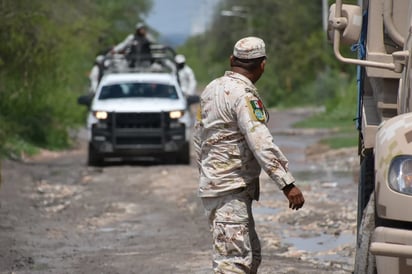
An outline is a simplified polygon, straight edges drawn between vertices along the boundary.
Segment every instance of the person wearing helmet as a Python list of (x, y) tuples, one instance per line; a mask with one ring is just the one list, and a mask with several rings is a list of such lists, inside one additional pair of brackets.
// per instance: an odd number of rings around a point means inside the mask
[(94, 93), (95, 92), (97, 91), (97, 87), (100, 81), (103, 76), (105, 65), (104, 67), (105, 57), (102, 55), (98, 55), (95, 60), (94, 64), (89, 74), (90, 86), (90, 92)]
[(197, 82), (193, 71), (186, 63), (186, 59), (184, 55), (180, 54), (179, 54), (175, 56), (175, 60), (177, 67), (177, 71), (180, 83), (183, 93), (187, 96), (196, 94), (196, 90)]
[(142, 23), (136, 24), (135, 33), (129, 35), (120, 43), (113, 48), (112, 53), (125, 53), (127, 58), (129, 62), (129, 67), (135, 67), (137, 62), (138, 63), (150, 64), (152, 58), (150, 46), (153, 42), (147, 38), (147, 29), (146, 25)]

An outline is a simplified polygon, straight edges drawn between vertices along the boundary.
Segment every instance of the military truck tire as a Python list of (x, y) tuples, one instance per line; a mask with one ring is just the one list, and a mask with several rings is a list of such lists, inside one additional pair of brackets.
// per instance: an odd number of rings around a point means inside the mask
[(190, 147), (189, 143), (185, 143), (181, 150), (180, 150), (178, 155), (177, 156), (177, 162), (178, 164), (189, 165), (190, 163)]
[(363, 156), (361, 159), (360, 173), (358, 187), (358, 198), (357, 221), (357, 229), (359, 230), (360, 225), (362, 220), (363, 212), (364, 212), (372, 193), (374, 189), (374, 157), (372, 151), (368, 150), (369, 151), (365, 151)]
[(102, 166), (103, 164), (103, 160), (102, 158), (91, 143), (89, 143), (88, 150), (88, 166)]
[(375, 201), (373, 193), (362, 215), (362, 220), (358, 232), (358, 237), (356, 249), (355, 260), (355, 274), (377, 274), (375, 256), (370, 253), (369, 250), (370, 245), (372, 236), (375, 226)]

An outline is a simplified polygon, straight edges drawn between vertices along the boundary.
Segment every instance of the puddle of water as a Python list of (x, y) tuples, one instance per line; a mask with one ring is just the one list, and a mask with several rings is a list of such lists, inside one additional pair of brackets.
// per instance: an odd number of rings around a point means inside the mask
[(313, 181), (317, 182), (321, 184), (327, 182), (336, 182), (338, 186), (339, 185), (354, 185), (353, 173), (350, 171), (338, 171), (334, 172), (325, 170), (304, 170), (306, 171), (301, 171), (295, 172), (293, 173), (295, 177), (299, 180), (308, 181)]
[(339, 236), (323, 235), (315, 237), (309, 238), (304, 238), (292, 237), (287, 239), (288, 244), (292, 244), (297, 250), (302, 250), (307, 252), (312, 260), (316, 262), (329, 263), (335, 262), (343, 265), (343, 268), (352, 269), (354, 259), (352, 255), (343, 249), (343, 247), (351, 247), (355, 246), (356, 236), (351, 234), (342, 234)]
[(287, 243), (293, 245), (296, 249), (305, 251), (310, 252), (320, 252), (325, 251), (332, 250), (342, 245), (348, 245), (355, 246), (355, 235), (351, 234), (342, 234), (338, 236), (328, 235), (322, 235), (315, 237), (307, 238), (293, 237), (287, 238)]
[(103, 232), (112, 232), (116, 230), (114, 227), (104, 227), (99, 229), (98, 230), (98, 231)]

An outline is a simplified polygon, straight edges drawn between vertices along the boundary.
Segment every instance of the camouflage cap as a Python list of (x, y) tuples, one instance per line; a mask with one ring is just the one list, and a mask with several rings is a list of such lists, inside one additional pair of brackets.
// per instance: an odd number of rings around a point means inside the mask
[(240, 59), (253, 59), (266, 56), (265, 48), (265, 44), (263, 40), (257, 37), (247, 37), (241, 39), (237, 42), (236, 43), (233, 50), (233, 56), (234, 56)]

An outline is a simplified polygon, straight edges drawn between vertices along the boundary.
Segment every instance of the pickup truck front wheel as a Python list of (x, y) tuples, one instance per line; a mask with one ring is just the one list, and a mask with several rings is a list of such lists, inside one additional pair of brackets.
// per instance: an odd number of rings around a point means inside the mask
[(99, 154), (91, 143), (89, 143), (88, 150), (88, 165), (91, 166), (102, 166), (103, 164), (103, 159), (101, 155)]
[(189, 165), (190, 163), (190, 145), (189, 143), (185, 143), (182, 148), (179, 152), (177, 156), (177, 162), (178, 164)]

